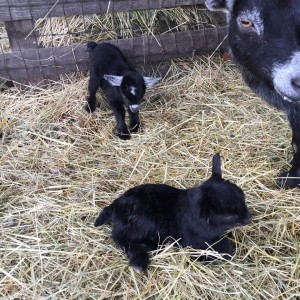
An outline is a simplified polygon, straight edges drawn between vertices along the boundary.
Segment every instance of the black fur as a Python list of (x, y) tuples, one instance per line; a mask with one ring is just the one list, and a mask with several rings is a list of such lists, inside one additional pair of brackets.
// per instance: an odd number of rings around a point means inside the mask
[[(101, 87), (105, 94), (107, 101), (111, 108), (116, 119), (118, 136), (122, 139), (130, 139), (130, 133), (125, 122), (125, 110), (124, 106), (127, 107), (130, 119), (130, 132), (137, 132), (140, 127), (139, 113), (138, 108), (142, 102), (146, 89), (146, 84), (144, 79), (128, 61), (120, 50), (114, 45), (107, 43), (98, 44), (94, 42), (88, 42), (87, 47), (90, 52), (90, 77), (88, 87), (89, 94), (87, 99), (88, 103), (86, 107), (88, 112), (93, 112), (96, 108), (96, 93), (99, 86)], [(108, 82), (105, 78), (106, 75), (122, 76), (123, 78), (118, 87)], [(134, 89), (134, 93), (132, 93), (132, 89)]]
[(217, 153), (213, 159), (212, 176), (199, 187), (184, 190), (162, 184), (144, 184), (130, 189), (118, 198), (110, 205), (102, 210), (95, 222), (94, 226), (100, 226), (105, 223), (111, 218), (113, 223), (112, 237), (118, 247), (124, 250), (129, 259), (129, 264), (138, 271), (146, 271), (149, 261), (148, 251), (157, 249), (159, 244), (177, 239), (182, 247), (190, 246), (196, 249), (207, 249), (209, 244), (217, 252), (231, 255), (235, 252), (233, 246), (227, 237), (221, 239), (224, 232), (229, 229), (248, 224), (252, 218), (245, 203), (245, 197), (243, 191), (237, 186), (229, 181), (222, 178), (220, 157)]
[[(278, 186), (288, 188), (299, 187), (300, 183), (300, 16), (300, 0), (270, 0), (266, 1), (256, 0), (206, 0), (207, 7), (212, 10), (219, 10), (227, 12), (229, 25), (229, 42), (232, 58), (240, 68), (244, 79), (251, 89), (270, 104), (286, 113), (293, 133), (292, 140), (294, 155), (292, 162), (292, 166), (290, 170), (280, 175), (281, 179), (278, 182)], [(291, 59), (295, 53), (298, 53), (297, 59), (294, 64), (293, 68), (286, 68), (286, 74), (281, 71), (282, 80), (275, 81), (274, 76), (274, 67), (287, 64)], [(282, 81), (286, 81), (290, 94), (278, 87)], [(241, 27), (241, 21), (252, 21), (254, 25), (247, 28)], [(257, 15), (260, 20), (256, 22)]]

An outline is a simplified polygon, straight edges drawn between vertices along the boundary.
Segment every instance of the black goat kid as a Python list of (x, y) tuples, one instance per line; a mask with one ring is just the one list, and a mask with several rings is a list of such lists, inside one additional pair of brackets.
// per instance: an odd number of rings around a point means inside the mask
[[(101, 212), (95, 222), (95, 226), (99, 226), (105, 223), (112, 217), (113, 226), (112, 237), (118, 247), (124, 250), (129, 259), (129, 263), (137, 272), (146, 271), (149, 264), (149, 251), (157, 249), (160, 242), (169, 242), (176, 238), (182, 247), (190, 246), (196, 249), (206, 249), (210, 246), (214, 250), (227, 256), (234, 254), (234, 247), (228, 238), (222, 236), (226, 230), (245, 225), (251, 221), (251, 215), (245, 203), (245, 197), (243, 191), (237, 186), (229, 181), (222, 178), (220, 157), (217, 153), (213, 158), (212, 176), (200, 186), (184, 190), (161, 184), (144, 184), (130, 189), (118, 198)], [(211, 259), (202, 256), (200, 260)]]
[(136, 132), (140, 129), (139, 108), (146, 90), (146, 87), (152, 87), (162, 78), (142, 77), (136, 70), (127, 60), (121, 51), (114, 45), (107, 43), (98, 44), (94, 42), (88, 42), (87, 47), (90, 52), (90, 76), (88, 88), (89, 94), (88, 99), (88, 104), (86, 108), (88, 112), (93, 112), (96, 108), (96, 93), (100, 85), (105, 94), (107, 101), (111, 108), (116, 119), (118, 136), (122, 139), (128, 139), (131, 137), (125, 122), (125, 110), (124, 106), (128, 107), (128, 111), (130, 119), (130, 132)]

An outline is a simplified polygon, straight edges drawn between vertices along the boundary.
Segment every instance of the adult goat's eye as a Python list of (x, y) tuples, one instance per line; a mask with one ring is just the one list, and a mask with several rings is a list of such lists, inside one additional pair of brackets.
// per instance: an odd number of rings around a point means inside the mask
[(241, 26), (245, 28), (249, 28), (254, 27), (254, 23), (250, 20), (240, 20), (240, 22)]

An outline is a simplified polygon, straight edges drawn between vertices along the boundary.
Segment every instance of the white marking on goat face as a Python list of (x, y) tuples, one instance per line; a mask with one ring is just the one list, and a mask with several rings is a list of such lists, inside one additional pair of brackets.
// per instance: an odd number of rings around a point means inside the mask
[(287, 62), (283, 63), (274, 63), (272, 70), (272, 77), (275, 90), (282, 96), (285, 101), (292, 102), (300, 102), (300, 85), (299, 87), (300, 81), (300, 51), (298, 51), (293, 53), (293, 54)]
[(205, 3), (205, 4), (209, 10), (214, 11), (222, 11), (226, 13), (230, 13), (233, 9), (234, 4), (236, 0), (229, 0), (225, 1), (215, 0), (206, 0)]
[(206, 0), (205, 3), (206, 6), (209, 10), (214, 11), (220, 11), (226, 14), (227, 18), (227, 22), (229, 23), (231, 17), (231, 13), (233, 9), (234, 4), (236, 0), (229, 0), (225, 1), (215, 0)]
[(130, 86), (130, 93), (134, 96), (136, 96), (136, 92), (137, 88), (134, 86)]
[(243, 28), (241, 24), (242, 21), (252, 21), (254, 26), (253, 29), (259, 36), (263, 36), (264, 32), (264, 25), (263, 20), (260, 13), (257, 9), (253, 9), (253, 10), (242, 11), (237, 18), (238, 26), (243, 30), (249, 30), (244, 28)]
[(140, 105), (129, 105), (129, 108), (132, 113), (136, 113), (139, 109)]

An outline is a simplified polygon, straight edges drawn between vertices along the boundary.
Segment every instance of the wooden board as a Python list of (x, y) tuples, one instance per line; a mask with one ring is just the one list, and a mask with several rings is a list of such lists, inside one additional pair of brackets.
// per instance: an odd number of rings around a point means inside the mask
[[(12, 50), (31, 49), (33, 48), (36, 49), (38, 48), (38, 42), (36, 37), (36, 33), (34, 31), (32, 32), (34, 24), (33, 20), (22, 20), (18, 21), (7, 21), (3, 24), (5, 24), (5, 29), (6, 29), (9, 40), (10, 47)], [(28, 37), (26, 36), (29, 35)]]

